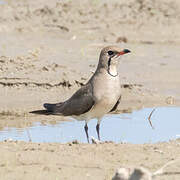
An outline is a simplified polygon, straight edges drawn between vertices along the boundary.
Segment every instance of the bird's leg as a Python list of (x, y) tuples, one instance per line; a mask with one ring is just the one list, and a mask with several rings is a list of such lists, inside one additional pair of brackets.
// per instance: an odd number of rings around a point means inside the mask
[(97, 133), (99, 141), (100, 141), (100, 133), (99, 132), (100, 128), (100, 124), (98, 123), (97, 122), (96, 129)]
[(84, 127), (86, 134), (88, 143), (89, 143), (89, 139), (88, 130), (87, 122)]

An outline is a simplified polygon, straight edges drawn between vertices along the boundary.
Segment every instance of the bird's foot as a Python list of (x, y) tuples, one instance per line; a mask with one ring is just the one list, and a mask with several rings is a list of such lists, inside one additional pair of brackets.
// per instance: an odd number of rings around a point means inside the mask
[(94, 137), (91, 136), (92, 145), (93, 144), (102, 144), (103, 142), (99, 140), (94, 138)]

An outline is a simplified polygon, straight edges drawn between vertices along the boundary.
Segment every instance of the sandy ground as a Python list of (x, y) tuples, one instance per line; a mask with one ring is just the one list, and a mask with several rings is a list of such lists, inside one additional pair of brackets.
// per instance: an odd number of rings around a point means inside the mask
[[(43, 102), (58, 102), (67, 98), (84, 83), (86, 82), (95, 70), (101, 48), (111, 44), (130, 49), (132, 53), (122, 58), (119, 69), (123, 91), (121, 103), (116, 113), (127, 112), (145, 107), (172, 106), (180, 106), (180, 100), (179, 92), (180, 86), (180, 57), (179, 53), (180, 45), (180, 2), (176, 0), (140, 0), (118, 1), (114, 0), (110, 2), (106, 0), (101, 1), (97, 0), (87, 1), (60, 1), (52, 0), (51, 2), (42, 0), (33, 1), (25, 0), (0, 1), (0, 101), (1, 129), (7, 126), (19, 127), (31, 126), (34, 121), (41, 121), (42, 117), (30, 115), (29, 111), (42, 108)], [(154, 171), (170, 160), (179, 158), (179, 140), (174, 142), (142, 145), (120, 144), (102, 144), (98, 145), (76, 144), (77, 145), (48, 143), (42, 144), (18, 142), (4, 142), (0, 143), (1, 160), (0, 179), (107, 179), (111, 179), (115, 169), (121, 166), (143, 166)], [(180, 162), (171, 166), (165, 175), (156, 177), (156, 179), (180, 179)], [(59, 117), (48, 117), (48, 121), (55, 120)], [(11, 119), (10, 125), (5, 119)], [(25, 122), (24, 117), (30, 121)]]
[[(0, 163), (0, 178), (5, 180), (8, 179), (28, 179), (26, 180), (35, 179), (66, 179), (89, 180), (100, 179), (107, 180), (111, 179), (115, 172), (116, 168), (123, 167), (135, 167), (142, 166), (153, 172), (160, 168), (165, 164), (170, 161), (177, 158), (177, 152), (179, 151), (180, 145), (179, 140), (166, 143), (160, 143), (155, 145), (147, 144), (143, 145), (121, 144), (108, 143), (95, 145), (96, 144), (74, 144), (70, 143), (66, 144), (47, 143), (35, 143), (13, 142), (4, 142), (0, 143), (1, 162)], [(164, 169), (164, 174), (155, 178), (161, 180), (167, 179), (178, 180), (180, 175), (179, 168), (180, 170), (180, 161), (175, 163)]]

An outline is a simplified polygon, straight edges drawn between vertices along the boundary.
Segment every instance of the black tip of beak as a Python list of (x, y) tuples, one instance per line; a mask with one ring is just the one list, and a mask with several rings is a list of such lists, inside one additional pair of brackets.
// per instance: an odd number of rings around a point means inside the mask
[(124, 49), (123, 52), (126, 53), (130, 53), (131, 51), (127, 49)]

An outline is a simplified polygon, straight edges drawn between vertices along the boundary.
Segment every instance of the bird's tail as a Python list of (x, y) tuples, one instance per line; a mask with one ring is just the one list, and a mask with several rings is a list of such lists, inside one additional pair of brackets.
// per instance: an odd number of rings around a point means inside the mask
[(53, 110), (55, 106), (55, 104), (50, 104), (46, 103), (42, 106), (44, 106), (45, 110), (41, 110), (31, 111), (30, 113), (44, 115), (48, 115), (52, 114)]
[(28, 113), (43, 115), (49, 115), (53, 113), (47, 110), (35, 110), (37, 111), (32, 111)]
[(53, 112), (53, 111), (56, 106), (56, 104), (52, 104), (46, 103), (43, 105), (46, 110), (52, 112)]
[(43, 106), (44, 106), (45, 110), (41, 110), (31, 111), (30, 113), (36, 114), (45, 115), (55, 114), (56, 107), (60, 106), (62, 103), (54, 104), (45, 103)]

